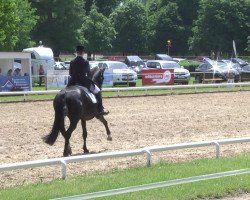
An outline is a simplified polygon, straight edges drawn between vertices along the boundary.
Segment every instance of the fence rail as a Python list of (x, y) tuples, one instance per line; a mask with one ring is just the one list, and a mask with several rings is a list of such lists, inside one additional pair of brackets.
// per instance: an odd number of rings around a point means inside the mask
[(57, 158), (40, 160), (29, 161), (16, 163), (4, 164), (0, 165), (0, 172), (19, 169), (23, 169), (35, 167), (39, 167), (51, 165), (61, 165), (62, 167), (61, 175), (62, 179), (65, 179), (67, 175), (67, 164), (74, 162), (80, 162), (92, 160), (101, 160), (109, 158), (124, 157), (142, 155), (146, 155), (146, 163), (149, 167), (152, 163), (152, 153), (155, 152), (172, 150), (188, 148), (194, 148), (208, 146), (215, 146), (216, 159), (220, 157), (220, 146), (224, 144), (229, 144), (246, 142), (250, 142), (250, 137), (244, 137), (242, 138), (234, 138), (219, 140), (207, 141), (199, 142), (187, 143), (168, 145), (158, 146), (154, 146), (133, 150), (127, 151), (123, 151), (104, 153), (88, 155), (84, 155), (68, 157)]
[(122, 194), (147, 190), (152, 189), (167, 187), (172, 186), (189, 183), (192, 183), (200, 181), (215, 179), (232, 176), (238, 175), (249, 174), (250, 172), (250, 168), (246, 168), (248, 169), (244, 169), (229, 171), (222, 172), (197, 176), (185, 178), (165, 181), (153, 183), (141, 185), (132, 186), (123, 188), (120, 188), (102, 191), (78, 195), (59, 198), (53, 199), (51, 200), (80, 200), (91, 199), (95, 198), (112, 196)]
[[(204, 84), (183, 85), (163, 85), (153, 86), (133, 87), (121, 87), (107, 88), (103, 88), (103, 92), (115, 92), (119, 93), (121, 91), (145, 91), (145, 92), (149, 90), (171, 90), (171, 91), (179, 89), (194, 89), (195, 93), (198, 88), (221, 88), (230, 86), (239, 87), (241, 90), (241, 87), (250, 86), (250, 82), (242, 82), (238, 83), (232, 83)], [(4, 92), (0, 92), (0, 96), (10, 96), (23, 95), (25, 100), (25, 96), (29, 95), (48, 94), (56, 94), (61, 90), (47, 90), (45, 91), (24, 91)]]

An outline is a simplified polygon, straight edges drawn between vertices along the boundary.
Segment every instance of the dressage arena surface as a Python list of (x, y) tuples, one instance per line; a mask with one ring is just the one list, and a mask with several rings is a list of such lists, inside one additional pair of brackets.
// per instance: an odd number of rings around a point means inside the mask
[[(87, 122), (87, 128), (88, 132), (87, 145), (91, 153), (109, 152), (135, 149), (157, 145), (164, 145), (240, 137), (248, 137), (250, 128), (250, 92), (247, 91), (243, 92), (213, 93), (158, 96), (119, 98), (104, 98), (104, 105), (111, 113), (106, 117), (113, 137), (113, 141), (107, 141), (104, 126), (96, 119)], [(53, 123), (54, 117), (54, 113), (52, 101), (39, 102), (1, 103), (0, 128), (0, 160), (1, 164), (52, 158), (61, 157), (63, 153), (64, 140), (61, 134), (54, 145), (50, 146), (44, 143), (41, 138), (49, 133)], [(32, 182), (40, 182), (47, 181), (61, 177), (61, 166), (48, 166), (23, 170), (19, 170), (4, 172), (0, 172), (0, 183), (1, 187), (7, 187)], [(118, 158), (98, 161), (91, 161), (69, 164), (68, 173), (69, 177), (77, 175), (120, 168), (125, 168), (131, 166), (143, 166), (146, 162), (145, 156), (138, 156), (134, 157)], [(181, 161), (206, 157), (209, 158), (215, 157), (215, 147), (209, 147), (169, 151), (158, 153), (153, 153), (153, 163), (160, 160), (177, 161)], [(222, 156), (228, 156), (250, 151), (250, 143), (222, 145)], [(77, 128), (73, 133), (71, 139), (71, 143), (73, 155), (81, 155), (83, 142), (80, 122)]]

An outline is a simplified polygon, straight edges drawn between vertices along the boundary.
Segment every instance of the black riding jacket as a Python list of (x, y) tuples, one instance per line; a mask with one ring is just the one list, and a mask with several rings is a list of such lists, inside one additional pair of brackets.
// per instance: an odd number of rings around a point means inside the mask
[(69, 73), (69, 74), (71, 77), (69, 82), (67, 86), (74, 85), (81, 85), (90, 89), (90, 87), (92, 83), (90, 75), (90, 69), (89, 62), (86, 60), (81, 56), (78, 56), (70, 62)]

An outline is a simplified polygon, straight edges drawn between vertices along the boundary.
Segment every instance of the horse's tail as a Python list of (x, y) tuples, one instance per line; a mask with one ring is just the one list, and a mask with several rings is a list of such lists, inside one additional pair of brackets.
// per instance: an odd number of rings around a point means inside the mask
[(54, 105), (55, 114), (54, 123), (51, 131), (50, 134), (49, 134), (43, 138), (44, 142), (50, 145), (53, 145), (55, 142), (59, 134), (59, 131), (63, 131), (65, 130), (64, 125), (64, 119), (67, 114), (68, 111), (67, 108), (65, 97), (66, 92), (62, 93), (61, 93), (55, 98), (53, 103)]

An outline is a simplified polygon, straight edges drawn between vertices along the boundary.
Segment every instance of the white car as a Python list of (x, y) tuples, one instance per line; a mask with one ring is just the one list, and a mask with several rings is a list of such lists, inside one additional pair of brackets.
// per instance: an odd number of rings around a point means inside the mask
[(93, 67), (98, 67), (99, 61), (89, 61), (90, 69), (95, 68)]
[(174, 61), (158, 60), (148, 60), (146, 65), (148, 69), (174, 69), (174, 82), (177, 83), (188, 84), (188, 83), (190, 79), (190, 72), (186, 69), (184, 68)]
[(137, 73), (131, 69), (129, 69), (127, 65), (125, 63), (117, 61), (99, 61), (98, 66), (99, 67), (103, 67), (107, 70), (111, 71), (113, 75), (113, 85), (123, 85), (136, 86), (136, 82), (138, 78), (137, 75)]
[(66, 67), (65, 62), (61, 62), (57, 61), (59, 62), (55, 62), (54, 66), (53, 66), (55, 70), (66, 70), (67, 69), (67, 65)]
[(66, 60), (68, 61), (64, 61), (64, 63), (66, 67), (66, 69), (69, 69), (70, 63), (72, 61)]

